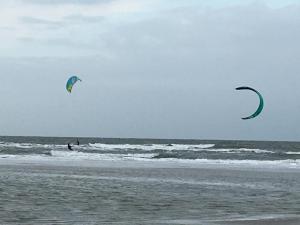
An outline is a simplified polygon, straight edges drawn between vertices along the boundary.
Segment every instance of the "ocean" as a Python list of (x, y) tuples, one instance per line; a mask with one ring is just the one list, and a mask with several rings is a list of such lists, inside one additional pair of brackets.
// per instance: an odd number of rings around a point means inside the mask
[[(300, 143), (296, 142), (217, 141), (213, 140), (169, 140), (147, 139), (79, 138), (80, 146), (76, 145), (76, 138), (36, 137), (0, 137), (0, 224), (66, 224), (83, 225), (106, 224), (124, 225), (155, 224), (178, 224), (182, 225), (195, 224), (204, 225), (261, 224), (300, 225)], [(68, 150), (67, 145), (73, 143), (73, 151)]]

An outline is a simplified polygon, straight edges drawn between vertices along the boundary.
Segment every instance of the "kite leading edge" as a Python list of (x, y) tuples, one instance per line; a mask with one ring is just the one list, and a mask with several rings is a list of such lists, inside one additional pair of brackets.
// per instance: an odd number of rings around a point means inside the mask
[(262, 111), (264, 107), (264, 101), (262, 95), (256, 90), (250, 87), (244, 86), (236, 88), (236, 90), (250, 90), (254, 92), (258, 95), (259, 99), (260, 102), (258, 107), (256, 111), (251, 115), (247, 117), (241, 118), (244, 120), (252, 119), (258, 116)]

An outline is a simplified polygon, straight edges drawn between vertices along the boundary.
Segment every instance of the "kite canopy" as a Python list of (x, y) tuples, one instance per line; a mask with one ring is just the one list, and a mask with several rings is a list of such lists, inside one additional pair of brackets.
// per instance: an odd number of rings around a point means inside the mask
[(264, 105), (264, 101), (262, 95), (256, 90), (250, 87), (244, 86), (236, 88), (236, 90), (250, 90), (254, 92), (258, 95), (260, 102), (258, 107), (256, 111), (251, 115), (247, 117), (241, 118), (244, 120), (251, 119), (256, 117), (262, 112)]
[(77, 76), (73, 76), (69, 78), (66, 85), (66, 88), (69, 93), (71, 93), (73, 87), (77, 81), (81, 81), (82, 80), (77, 77)]

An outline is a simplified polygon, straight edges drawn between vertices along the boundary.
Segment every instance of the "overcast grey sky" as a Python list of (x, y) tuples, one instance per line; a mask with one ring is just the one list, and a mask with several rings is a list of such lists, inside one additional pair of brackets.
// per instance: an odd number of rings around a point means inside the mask
[[(117, 137), (180, 138), (217, 139), (300, 140), (300, 2), (296, 0), (270, 0), (266, 1), (236, 0), (86, 0), (12, 0), (0, 3), (0, 74), (1, 78), (0, 99), (0, 135), (82, 136)], [(235, 91), (236, 86), (252, 86), (261, 92), (265, 99), (265, 109), (259, 118), (246, 121), (239, 119), (254, 112), (259, 100), (253, 93), (245, 91)], [(66, 92), (65, 85), (68, 77), (74, 74), (78, 76), (84, 81), (76, 85), (71, 95)]]

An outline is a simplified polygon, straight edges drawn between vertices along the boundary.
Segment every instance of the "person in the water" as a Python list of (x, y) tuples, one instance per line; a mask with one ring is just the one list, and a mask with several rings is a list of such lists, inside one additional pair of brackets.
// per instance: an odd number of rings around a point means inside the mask
[(77, 137), (77, 143), (76, 141), (77, 145), (80, 145), (80, 143)]
[(72, 151), (73, 151), (72, 146), (71, 147), (70, 143), (68, 143), (68, 149)]

